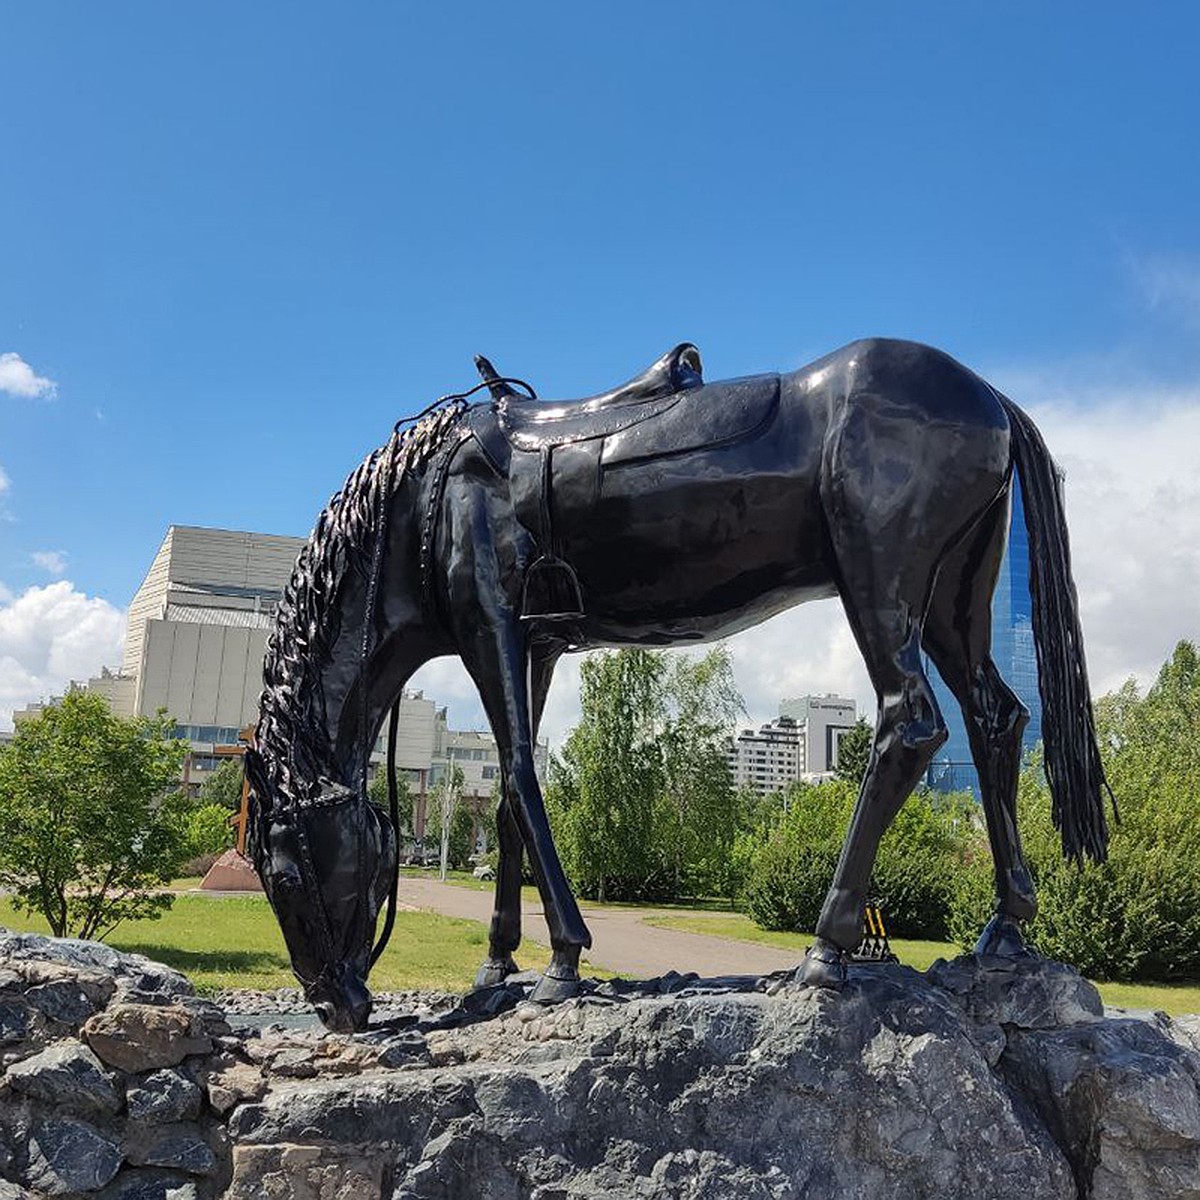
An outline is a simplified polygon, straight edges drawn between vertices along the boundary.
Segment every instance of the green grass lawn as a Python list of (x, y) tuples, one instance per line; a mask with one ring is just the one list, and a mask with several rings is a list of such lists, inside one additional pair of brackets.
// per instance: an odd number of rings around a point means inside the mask
[[(743, 914), (706, 915), (699, 916), (673, 915), (647, 917), (647, 923), (666, 928), (775, 946), (795, 951), (798, 958), (812, 941), (812, 934), (770, 931), (762, 929)], [(1193, 984), (1120, 983), (1097, 982), (1096, 986), (1106, 1004), (1130, 1008), (1161, 1010), (1173, 1015), (1200, 1012), (1200, 986)], [(902, 963), (924, 971), (936, 958), (952, 958), (960, 952), (952, 943), (893, 939), (890, 944)]]
[[(106, 941), (117, 949), (143, 954), (184, 972), (203, 994), (226, 987), (272, 988), (295, 985), (281, 933), (264, 896), (211, 897), (182, 894), (159, 921), (134, 921), (121, 925)], [(426, 912), (400, 911), (387, 949), (372, 971), (370, 982), (373, 990), (439, 989), (461, 991), (469, 987), (486, 951), (487, 928), (480, 923)], [(16, 912), (8, 898), (0, 898), (0, 924), (22, 931), (50, 932), (43, 919)], [(526, 939), (517, 958), (523, 968), (541, 968), (548, 962), (549, 950)]]

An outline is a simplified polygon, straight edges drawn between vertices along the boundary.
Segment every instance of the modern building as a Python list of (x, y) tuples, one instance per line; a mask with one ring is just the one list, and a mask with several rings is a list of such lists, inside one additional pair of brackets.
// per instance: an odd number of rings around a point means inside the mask
[[(1042, 736), (1042, 713), (1032, 629), (1032, 602), (1028, 584), (1029, 550), (1020, 486), (1014, 476), (1011, 526), (1006, 554), (1003, 559), (992, 606), (993, 623), (992, 654), (1000, 673), (1032, 714), (1023, 738), (1023, 754), (1039, 744)], [(939, 791), (969, 791), (978, 797), (979, 785), (960, 706), (929, 661), (925, 665), (949, 732), (949, 738), (936, 754), (926, 773), (926, 784)]]
[[(194, 793), (225, 758), (239, 753), (239, 733), (256, 720), (262, 684), (262, 663), (276, 608), (305, 539), (258, 533), (171, 525), (130, 605), (122, 665), (79, 685), (104, 696), (116, 714), (151, 716), (164, 709), (191, 747), (184, 767), (184, 785)], [(477, 809), (489, 801), (500, 769), (497, 748), (490, 733), (449, 729), (446, 711), (418, 692), (403, 693), (397, 741), (397, 765), (407, 774), (417, 800), (414, 815), (418, 838), (424, 833), (426, 798), (452, 762), (463, 769), (463, 799)], [(34, 704), (15, 714), (16, 723), (37, 714), (44, 705)], [(385, 760), (382, 738), (371, 758), (377, 769)], [(539, 768), (545, 764), (547, 750), (544, 744), (536, 748)]]
[(857, 706), (854, 700), (829, 694), (782, 700), (780, 706), (780, 715), (795, 719), (805, 730), (807, 758), (803, 770), (807, 775), (824, 776), (833, 772), (837, 764), (837, 747), (841, 737), (853, 727), (857, 720)]
[(805, 732), (792, 717), (782, 717), (761, 726), (758, 731), (743, 730), (727, 745), (726, 754), (735, 788), (749, 787), (763, 795), (782, 790), (802, 777), (806, 759)]
[(747, 786), (762, 794), (778, 791), (797, 781), (813, 782), (829, 777), (836, 768), (838, 741), (857, 721), (856, 701), (832, 695), (803, 697), (781, 701), (779, 718), (761, 726), (758, 731), (744, 730), (726, 744), (726, 757), (736, 787)]

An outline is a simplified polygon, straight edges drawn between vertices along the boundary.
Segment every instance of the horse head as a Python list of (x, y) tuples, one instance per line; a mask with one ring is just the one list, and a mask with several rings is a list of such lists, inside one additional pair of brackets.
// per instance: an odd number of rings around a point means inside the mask
[(262, 756), (252, 748), (244, 757), (251, 790), (254, 822), (251, 845), (259, 874), (285, 940), (294, 973), (323, 1023), (336, 1033), (365, 1029), (373, 1003), (365, 981), (375, 957), (376, 923), (391, 894), (399, 849), (388, 815), (360, 792), (323, 780), (319, 789), (302, 803), (273, 787)]
[(294, 972), (325, 1025), (341, 1033), (364, 1028), (372, 1005), (366, 975), (389, 937), (394, 904), (377, 943), (374, 934), (379, 915), (395, 892), (398, 849), (393, 817), (368, 800), (369, 763), (386, 712), (393, 709), (388, 782), (393, 789), (396, 704), (411, 670), (441, 650), (439, 626), (424, 619), (421, 560), (422, 509), (413, 504), (421, 483), (407, 472), (428, 462), (460, 415), (459, 406), (444, 406), (392, 438), (358, 467), (322, 514), (297, 562), (279, 605), (264, 661), (264, 684), (254, 742), (244, 758), (250, 793), (249, 848), (286, 942)]

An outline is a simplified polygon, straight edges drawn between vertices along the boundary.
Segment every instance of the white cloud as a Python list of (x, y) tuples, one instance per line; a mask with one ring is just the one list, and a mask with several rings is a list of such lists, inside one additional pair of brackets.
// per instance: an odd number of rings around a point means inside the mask
[(64, 551), (56, 550), (33, 551), (31, 558), (35, 564), (51, 575), (58, 576), (65, 574), (68, 564), (68, 554)]
[(10, 479), (2, 467), (0, 467), (0, 494), (7, 492), (11, 486), (11, 481)]
[(29, 587), (17, 597), (0, 586), (0, 728), (11, 728), (13, 710), (62, 692), (71, 680), (83, 680), (98, 673), (101, 666), (119, 661), (126, 615), (105, 600), (78, 592), (70, 581), (61, 580), (45, 586)]
[(0, 353), (0, 391), (20, 398), (52, 398), (55, 394), (57, 385), (54, 381), (37, 375), (29, 364), (24, 361), (20, 355), (14, 352)]

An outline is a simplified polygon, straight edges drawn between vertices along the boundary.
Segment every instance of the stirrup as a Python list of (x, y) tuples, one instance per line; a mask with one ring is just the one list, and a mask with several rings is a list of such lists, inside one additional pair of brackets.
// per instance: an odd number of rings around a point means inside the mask
[(581, 589), (574, 569), (564, 560), (552, 555), (543, 555), (528, 568), (523, 585), (520, 621), (578, 621), (584, 618)]

